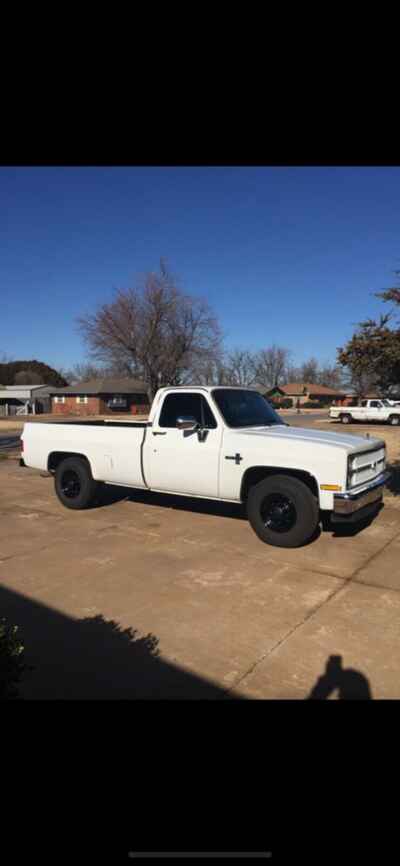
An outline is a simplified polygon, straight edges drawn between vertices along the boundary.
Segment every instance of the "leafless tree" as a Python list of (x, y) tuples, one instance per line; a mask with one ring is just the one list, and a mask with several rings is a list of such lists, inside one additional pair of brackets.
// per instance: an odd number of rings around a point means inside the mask
[(211, 360), (220, 351), (221, 335), (218, 323), (207, 302), (184, 293), (178, 286), (175, 279), (161, 260), (159, 273), (148, 273), (138, 288), (118, 289), (113, 300), (100, 306), (94, 313), (81, 316), (78, 320), (78, 325), (93, 359), (111, 365), (117, 366), (128, 375), (140, 376), (147, 381), (151, 398), (159, 387), (170, 384), (181, 384), (183, 378), (192, 370), (199, 358)]
[(248, 350), (240, 348), (236, 348), (226, 353), (224, 365), (224, 372), (225, 384), (248, 387), (252, 385), (256, 379), (256, 371), (255, 356)]
[(287, 369), (287, 383), (301, 383), (303, 380), (301, 367), (290, 364)]
[(267, 388), (271, 388), (277, 385), (285, 383), (287, 379), (291, 351), (287, 348), (278, 346), (275, 344), (259, 351), (254, 355), (255, 381)]
[(306, 383), (319, 384), (319, 380), (320, 366), (318, 359), (314, 357), (312, 357), (307, 360), (301, 365), (301, 373), (302, 377), (301, 381)]
[(335, 364), (324, 363), (319, 372), (317, 382), (321, 385), (339, 390), (343, 387), (343, 373), (339, 366)]
[(199, 357), (193, 360), (190, 370), (188, 370), (186, 375), (182, 384), (199, 385), (226, 385), (230, 384), (229, 374), (226, 365), (225, 355), (221, 352), (216, 352), (214, 357), (205, 356), (205, 358)]

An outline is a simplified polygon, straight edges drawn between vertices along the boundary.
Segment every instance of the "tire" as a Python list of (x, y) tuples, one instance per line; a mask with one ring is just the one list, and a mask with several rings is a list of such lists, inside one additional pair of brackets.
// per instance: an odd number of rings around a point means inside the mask
[(94, 500), (98, 491), (98, 483), (93, 479), (89, 465), (86, 460), (78, 457), (71, 457), (63, 460), (58, 466), (55, 473), (55, 491), (60, 501), (65, 507), (77, 510), (88, 508)]
[(394, 426), (398, 426), (400, 422), (400, 416), (398, 415), (391, 415), (388, 420), (390, 425)]
[(339, 417), (341, 417), (341, 422), (344, 424), (348, 424), (352, 422), (353, 420), (351, 414), (343, 414)]
[(263, 542), (277, 547), (293, 548), (302, 546), (311, 538), (319, 522), (319, 508), (318, 503), (308, 487), (300, 480), (284, 475), (275, 475), (261, 481), (250, 489), (247, 502), (247, 513), (250, 524), (257, 535)]

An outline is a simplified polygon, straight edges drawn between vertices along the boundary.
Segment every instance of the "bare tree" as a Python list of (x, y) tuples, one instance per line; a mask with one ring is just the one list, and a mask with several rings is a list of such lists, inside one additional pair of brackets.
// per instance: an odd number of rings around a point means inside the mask
[(301, 374), (302, 378), (301, 381), (305, 383), (319, 384), (319, 378), (320, 368), (319, 361), (314, 357), (312, 357), (307, 360), (301, 365)]
[(289, 365), (287, 369), (287, 382), (294, 383), (301, 383), (303, 380), (301, 367), (293, 365)]
[(230, 384), (229, 374), (226, 364), (226, 359), (222, 352), (215, 352), (215, 357), (210, 357), (206, 356), (205, 358), (199, 357), (193, 360), (191, 367), (185, 376), (182, 384), (199, 385), (226, 385)]
[(184, 293), (178, 287), (174, 278), (161, 260), (159, 273), (148, 273), (139, 287), (118, 290), (112, 302), (101, 305), (95, 313), (78, 318), (78, 325), (93, 359), (118, 367), (128, 375), (142, 376), (148, 384), (151, 398), (159, 387), (170, 384), (180, 384), (200, 358), (211, 360), (220, 350), (221, 334), (218, 323), (207, 302)]
[(343, 387), (343, 373), (339, 366), (335, 364), (324, 363), (319, 372), (318, 377), (318, 384), (338, 390)]
[(258, 351), (254, 357), (255, 379), (253, 380), (267, 388), (271, 388), (287, 381), (287, 378), (291, 353), (289, 349), (274, 345)]
[(224, 366), (224, 376), (225, 380), (224, 384), (247, 387), (252, 385), (256, 380), (256, 371), (255, 356), (249, 350), (238, 348), (234, 348), (226, 354)]

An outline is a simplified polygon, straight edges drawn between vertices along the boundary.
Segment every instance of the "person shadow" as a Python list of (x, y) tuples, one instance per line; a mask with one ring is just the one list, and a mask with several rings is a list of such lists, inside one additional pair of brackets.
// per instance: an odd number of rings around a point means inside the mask
[(309, 694), (307, 699), (312, 700), (320, 700), (327, 699), (336, 691), (338, 691), (338, 700), (365, 700), (372, 699), (372, 696), (368, 679), (360, 672), (351, 668), (343, 668), (342, 663), (342, 656), (338, 655), (331, 655), (326, 664), (325, 672), (317, 681)]

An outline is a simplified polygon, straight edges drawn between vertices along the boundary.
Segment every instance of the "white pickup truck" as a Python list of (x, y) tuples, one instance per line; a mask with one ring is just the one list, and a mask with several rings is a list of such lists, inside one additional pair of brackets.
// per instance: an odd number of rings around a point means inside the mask
[(360, 406), (334, 407), (330, 407), (330, 418), (342, 421), (345, 425), (354, 421), (373, 422), (385, 422), (397, 426), (400, 424), (400, 406), (395, 404), (391, 401), (384, 399), (381, 400), (373, 399), (362, 400)]
[(263, 542), (282, 547), (299, 547), (311, 539), (324, 512), (337, 521), (354, 521), (369, 516), (381, 501), (384, 485), (387, 480), (385, 443), (379, 439), (292, 427), (285, 423), (262, 396), (252, 388), (209, 387), (161, 388), (154, 398), (148, 421), (142, 422), (110, 420), (73, 422), (26, 423), (23, 430), (21, 464), (54, 474), (56, 494), (67, 508), (84, 509), (96, 499), (101, 483), (236, 503), (245, 503), (250, 524)]

